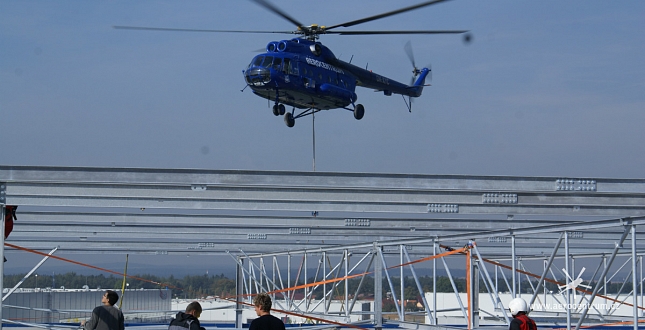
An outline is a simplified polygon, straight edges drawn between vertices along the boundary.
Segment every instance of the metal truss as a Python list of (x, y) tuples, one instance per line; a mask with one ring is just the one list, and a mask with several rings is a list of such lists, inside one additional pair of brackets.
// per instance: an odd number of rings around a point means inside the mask
[[(478, 326), (478, 316), (507, 321), (499, 291), (507, 291), (515, 295), (530, 293), (532, 303), (550, 295), (563, 302), (591, 302), (598, 298), (632, 306), (634, 324), (643, 313), (636, 301), (643, 296), (642, 258), (645, 247), (645, 179), (478, 176), (211, 170), (141, 169), (11, 166), (0, 166), (0, 209), (4, 213), (4, 205), (19, 205), (19, 221), (7, 243), (7, 250), (56, 251), (57, 255), (88, 253), (180, 255), (230, 255), (237, 270), (237, 294), (248, 298), (238, 301), (237, 324), (241, 324), (242, 303), (258, 292), (272, 292), (278, 309), (317, 319), (346, 323), (357, 315), (368, 317), (378, 328), (382, 325), (384, 315), (403, 324), (411, 314), (405, 307), (405, 282), (399, 279), (410, 277), (423, 301), (423, 313), (434, 326), (443, 314), (456, 311), (472, 327)], [(457, 302), (448, 310), (437, 310), (435, 297), (428, 302), (418, 274), (420, 270), (449, 276)], [(374, 297), (389, 291), (396, 314), (382, 313), (382, 300), (374, 299), (373, 311), (357, 311), (358, 291), (374, 278)], [(593, 307), (566, 309), (567, 323), (577, 325), (598, 322), (626, 321), (624, 316), (594, 311)], [(572, 285), (579, 273), (576, 264), (595, 264), (593, 277), (584, 285), (595, 285), (587, 292), (562, 290), (562, 294), (547, 293), (544, 285)], [(608, 297), (605, 284), (627, 272), (633, 284), (629, 296)], [(486, 294), (465, 296), (455, 279), (468, 275), (470, 292), (479, 292), (480, 282)], [(479, 309), (479, 296), (492, 301), (497, 310)], [(360, 278), (359, 287), (349, 291), (348, 277)], [(342, 310), (331, 310), (332, 299), (342, 299)], [(468, 246), (467, 254), (443, 254)]]
[[(405, 240), (329, 248), (249, 255), (242, 251), (230, 254), (244, 275), (245, 290), (239, 294), (247, 297), (262, 292), (272, 293), (279, 306), (276, 310), (294, 313), (303, 317), (349, 323), (357, 321), (350, 316), (368, 315), (375, 326), (382, 327), (383, 307), (374, 300), (374, 310), (367, 312), (354, 309), (359, 291), (366, 280), (373, 281), (375, 296), (380, 292), (388, 291), (396, 309), (394, 322), (406, 322), (406, 317), (418, 313), (406, 311), (404, 303), (406, 288), (401, 278), (412, 277), (417, 294), (422, 297), (424, 313), (432, 324), (437, 325), (442, 313), (460, 311), (465, 322), (475, 328), (479, 327), (480, 315), (508, 323), (510, 318), (499, 293), (507, 290), (514, 296), (525, 296), (528, 303), (542, 306), (533, 313), (540, 314), (543, 322), (549, 319), (549, 314), (557, 314), (546, 309), (545, 301), (547, 294), (559, 304), (574, 307), (565, 309), (567, 328), (622, 322), (631, 322), (624, 316), (614, 316), (612, 310), (604, 313), (593, 306), (594, 299), (610, 300), (617, 305), (632, 305), (634, 314), (632, 322), (637, 322), (643, 310), (643, 285), (642, 259), (645, 249), (628, 242), (636, 242), (636, 227), (645, 225), (645, 217), (591, 222), (560, 229), (542, 229), (542, 234), (554, 233), (559, 236), (549, 253), (538, 259), (497, 260), (486, 257), (486, 243), (471, 239), (464, 252), (450, 256), (441, 256), (448, 251), (456, 251), (455, 247), (446, 246), (443, 237), (427, 239)], [(570, 251), (571, 231), (584, 231), (597, 226), (622, 230), (622, 234), (613, 236), (614, 248), (594, 256), (586, 254), (579, 256)], [(431, 268), (435, 279), (437, 270), (443, 272), (450, 280), (458, 305), (451, 309), (443, 310), (437, 309), (435, 296), (430, 305), (425, 298), (428, 290), (422, 287), (416, 271), (416, 266)], [(607, 284), (629, 264), (633, 268), (628, 272), (634, 287), (628, 295), (616, 296), (607, 293)], [(575, 274), (575, 261), (597, 264), (595, 273), (585, 282), (595, 287), (582, 284), (566, 274)], [(466, 258), (470, 260), (469, 279), (472, 287), (469, 295), (463, 298), (464, 289), (459, 289), (456, 280), (463, 277), (452, 272), (453, 268), (464, 269)], [(513, 235), (514, 241), (523, 240), (525, 235), (535, 235), (537, 229), (526, 229)], [(334, 293), (343, 306), (341, 310), (330, 311), (328, 307)], [(434, 253), (419, 258), (416, 247), (434, 246)], [(480, 299), (490, 299), (495, 310), (487, 310), (478, 308)], [(348, 279), (360, 278), (358, 288), (353, 291), (348, 289)], [(322, 286), (324, 291), (320, 297), (313, 299), (313, 290)], [(555, 293), (546, 289), (547, 284), (557, 284), (560, 291)], [(266, 267), (266, 259), (271, 260), (271, 277)], [(619, 259), (625, 260), (621, 266), (615, 267), (613, 262)], [(461, 266), (454, 267), (454, 258), (461, 259)], [(307, 274), (307, 269), (316, 269), (314, 277)], [(399, 279), (399, 287), (394, 286), (393, 275)], [(387, 284), (387, 289), (382, 287), (383, 274)], [(298, 260), (297, 272), (291, 260)], [(479, 283), (483, 283), (485, 289), (480, 294)], [(529, 288), (522, 288), (520, 283), (528, 283)], [(412, 250), (417, 255), (416, 259), (410, 257)], [(516, 245), (508, 247), (513, 250), (520, 248)], [(567, 272), (562, 272), (556, 267), (563, 267)], [(437, 260), (441, 260), (441, 266), (437, 267)], [(431, 292), (436, 295), (436, 286)], [(296, 292), (300, 298), (294, 299)]]

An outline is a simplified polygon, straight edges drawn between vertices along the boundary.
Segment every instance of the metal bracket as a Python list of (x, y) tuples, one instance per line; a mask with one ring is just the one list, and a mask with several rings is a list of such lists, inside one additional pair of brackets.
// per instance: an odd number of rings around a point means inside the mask
[(7, 186), (6, 182), (0, 182), (0, 204), (6, 204), (6, 188)]

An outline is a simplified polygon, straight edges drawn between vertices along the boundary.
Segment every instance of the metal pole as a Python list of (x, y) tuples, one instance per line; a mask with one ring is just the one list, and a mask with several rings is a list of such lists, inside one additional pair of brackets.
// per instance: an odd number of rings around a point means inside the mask
[[(544, 260), (544, 269), (534, 293), (533, 294), (531, 299), (527, 305), (532, 306), (538, 294), (540, 286), (544, 284), (544, 281), (549, 270), (556, 256), (560, 246), (563, 239), (563, 234), (561, 234), (548, 260)], [(545, 291), (544, 290), (545, 297), (546, 302), (546, 287), (544, 285)]]
[[(0, 231), (1, 242), (2, 246), (0, 248), (0, 257), (4, 259), (4, 251), (5, 233), (4, 228), (5, 230), (5, 214), (6, 210), (5, 207), (6, 206), (3, 202), (0, 206), (0, 216), (2, 220)], [(2, 293), (4, 289), (3, 285), (4, 275), (4, 261), (0, 267), (0, 293)], [(0, 304), (0, 330), (2, 327), (2, 317), (3, 315), (2, 304)], [(4, 191), (5, 187), (6, 187), (5, 183), (0, 183), (0, 191)]]
[(344, 294), (345, 318), (345, 322), (349, 323), (350, 322), (349, 317), (349, 297), (348, 299), (349, 293), (348, 294), (349, 288), (349, 283), (348, 285), (349, 279), (348, 280), (349, 270), (349, 252), (346, 248), (345, 251), (345, 256), (344, 265), (345, 271), (344, 290)]
[(238, 257), (236, 267), (236, 294), (235, 321), (235, 325), (236, 329), (241, 329), (243, 321), (242, 318), (242, 312), (243, 314), (241, 299), (243, 294), (242, 290), (243, 286), (243, 275), (242, 270), (244, 266), (242, 258)]
[(375, 258), (374, 271), (374, 285), (375, 289), (374, 296), (374, 324), (375, 330), (382, 330), (382, 302), (383, 296), (382, 285), (383, 279), (382, 277), (383, 265), (380, 258), (380, 250), (381, 248), (374, 243), (374, 253), (379, 255), (379, 256)]
[[(417, 275), (415, 270), (412, 264), (409, 265), (409, 266), (414, 280), (422, 300), (424, 307), (429, 319), (432, 320), (436, 317), (434, 317), (434, 312), (431, 312), (428, 305), (427, 301), (425, 297), (425, 292), (424, 292)], [(411, 262), (409, 255), (406, 250), (403, 250), (404, 253), (408, 262)]]
[(638, 313), (639, 311), (638, 306), (637, 283), (637, 265), (636, 258), (637, 260), (636, 239), (636, 225), (632, 225), (631, 228), (632, 242), (631, 246), (632, 258), (632, 267), (633, 305), (633, 329), (638, 330)]
[[(291, 276), (291, 253), (287, 254), (287, 273), (288, 271), (287, 278), (287, 283), (286, 287), (289, 288), (291, 287), (291, 280), (290, 282)], [(293, 306), (292, 301), (292, 291), (288, 291), (285, 293), (283, 293), (283, 297), (285, 297), (285, 304), (288, 304), (288, 310), (291, 310), (292, 306)]]
[[(400, 271), (400, 296), (401, 298), (400, 303), (401, 307), (402, 317), (401, 321), (405, 321), (405, 302), (404, 304), (405, 299), (404, 284), (404, 280), (403, 267), (399, 267)], [(405, 250), (405, 245), (401, 244), (403, 245), (400, 245), (400, 264), (401, 266), (404, 262), (403, 255), (404, 248)]]
[(569, 250), (569, 243), (568, 238), (569, 235), (567, 231), (564, 232), (565, 248), (565, 261), (566, 289), (566, 302), (567, 330), (571, 330), (571, 308), (570, 310), (571, 305), (570, 292), (569, 288), (570, 282), (569, 278), (570, 276), (569, 257), (570, 259)]
[(307, 253), (305, 250), (304, 255), (304, 283), (305, 285), (304, 290), (304, 294), (303, 298), (305, 301), (305, 311), (308, 311), (309, 303), (308, 299), (307, 298), (308, 289), (307, 286), (308, 282), (307, 275)]
[(433, 262), (433, 306), (432, 311), (433, 309), (434, 315), (432, 321), (430, 324), (436, 325), (438, 324), (437, 305), (437, 288), (436, 284), (437, 274), (436, 269), (437, 271), (437, 260), (436, 255), (438, 242), (435, 241), (437, 240), (433, 240), (433, 257), (434, 255)]
[(322, 256), (323, 270), (323, 306), (325, 306), (325, 308), (324, 312), (328, 311), (327, 310), (326, 308), (327, 304), (326, 302), (327, 298), (326, 281), (328, 277), (328, 275), (326, 271), (326, 252), (323, 252), (321, 258)]
[[(638, 261), (641, 267), (641, 279), (638, 283), (640, 284), (641, 288), (641, 306), (643, 306), (643, 256), (639, 256), (638, 259)], [(645, 314), (641, 309), (641, 316), (644, 316)]]
[[(56, 247), (47, 254), (49, 255), (46, 256), (35, 266), (11, 289), (2, 297), (2, 301), (5, 301), (16, 289), (20, 287), (20, 285), (34, 273), (44, 262), (48, 260), (50, 256), (54, 254), (55, 251), (57, 251), (58, 247)], [(3, 284), (1, 283), (0, 283), (1, 286)]]
[[(613, 262), (617, 254), (619, 249), (621, 248), (624, 241), (629, 233), (629, 230), (625, 230), (620, 240), (616, 245), (608, 263), (602, 273), (600, 278), (605, 279), (605, 283), (604, 287), (606, 287), (606, 277)], [(591, 296), (588, 301), (588, 305), (591, 306), (600, 288), (601, 283), (597, 283), (593, 291)], [(580, 317), (575, 329), (579, 330), (590, 308), (585, 308), (581, 316)]]
[[(606, 275), (603, 278), (602, 274), (599, 280), (599, 283), (601, 279), (603, 282), (603, 292), (604, 306), (607, 306), (608, 301), (607, 297), (607, 293), (608, 283)], [(607, 260), (607, 256), (603, 255), (602, 260), (603, 258), (603, 263), (604, 269), (608, 269)], [(609, 309), (605, 308), (604, 310), (604, 314), (602, 315), (608, 315), (609, 313)]]
[[(476, 267), (481, 267), (485, 276), (485, 279), (490, 286), (494, 285), (493, 284), (487, 269), (484, 261), (476, 245), (474, 245), (472, 250), (474, 251), (478, 259), (479, 263)], [(503, 305), (499, 296), (498, 292), (495, 287), (494, 297), (495, 299), (495, 307), (501, 306)], [(504, 307), (501, 310), (507, 323), (509, 322), (509, 318)], [(477, 291), (473, 294), (478, 294), (478, 286), (479, 278), (477, 275), (476, 282), (477, 280), (476, 287)], [(478, 301), (479, 303), (479, 298), (477, 298), (477, 307), (479, 306)]]
[(366, 279), (366, 274), (368, 274), (372, 264), (375, 256), (372, 252), (368, 252), (361, 260), (357, 265), (361, 263), (367, 256), (371, 255), (371, 258), (364, 272), (365, 274), (362, 276), (355, 293), (351, 303), (350, 302), (350, 306), (349, 311), (352, 312), (354, 306), (359, 294), (359, 292), (362, 287), (365, 277)]
[(465, 308), (459, 294), (458, 290), (446, 261), (444, 257), (440, 257), (447, 275), (451, 283), (451, 285), (456, 296), (456, 298), (462, 312), (462, 314), (465, 320), (468, 321), (468, 313)]
[(517, 295), (516, 288), (516, 262), (517, 264), (516, 257), (516, 245), (515, 236), (513, 235), (511, 236), (512, 254), (512, 289), (511, 287), (512, 298), (516, 298), (516, 293)]
[(379, 255), (382, 262), (383, 268), (385, 271), (386, 278), (388, 282), (394, 304), (397, 310), (397, 314), (398, 314), (400, 321), (402, 318), (402, 314), (400, 309), (399, 304), (396, 303), (397, 299), (393, 284), (390, 276), (388, 271), (387, 270), (387, 265), (384, 258), (382, 251), (379, 251)]
[[(276, 280), (276, 269), (277, 261), (276, 256), (273, 256), (272, 261), (272, 280), (275, 286)], [(275, 297), (275, 293), (274, 293), (270, 296), (272, 296), (272, 301), (276, 301)]]

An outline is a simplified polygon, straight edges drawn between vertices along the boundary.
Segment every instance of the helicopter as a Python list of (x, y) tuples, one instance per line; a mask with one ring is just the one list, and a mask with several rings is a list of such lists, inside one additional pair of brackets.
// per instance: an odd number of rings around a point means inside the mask
[[(349, 35), (439, 34), (464, 34), (464, 42), (469, 43), (471, 37), (467, 30), (411, 30), (361, 31), (338, 29), (349, 27), (414, 10), (449, 0), (433, 0), (380, 14), (331, 26), (313, 25), (306, 26), (267, 0), (251, 0), (296, 26), (296, 30), (286, 31), (197, 30), (189, 29), (123, 26), (112, 26), (117, 29), (196, 32), (239, 33), (272, 33), (297, 35), (296, 38), (268, 42), (264, 52), (255, 56), (243, 72), (243, 76), (247, 86), (256, 95), (275, 103), (271, 109), (275, 116), (284, 116), (284, 122), (289, 127), (294, 127), (296, 119), (324, 110), (343, 109), (353, 112), (354, 118), (358, 120), (362, 119), (365, 113), (365, 107), (357, 101), (356, 87), (369, 88), (389, 96), (396, 93), (402, 96), (410, 112), (413, 98), (420, 97), (426, 85), (425, 81), (432, 72), (429, 67), (417, 68), (410, 43), (404, 47), (413, 67), (413, 75), (410, 84), (405, 84), (352, 64), (338, 59), (331, 50), (319, 41), (320, 36), (326, 34)], [(292, 107), (291, 111), (286, 111), (286, 106)]]

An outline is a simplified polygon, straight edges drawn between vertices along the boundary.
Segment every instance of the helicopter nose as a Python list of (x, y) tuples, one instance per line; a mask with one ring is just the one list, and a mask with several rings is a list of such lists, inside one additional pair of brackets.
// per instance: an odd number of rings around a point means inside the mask
[(263, 86), (270, 82), (271, 78), (271, 74), (269, 69), (262, 67), (252, 67), (245, 71), (245, 77), (246, 81), (249, 86)]

